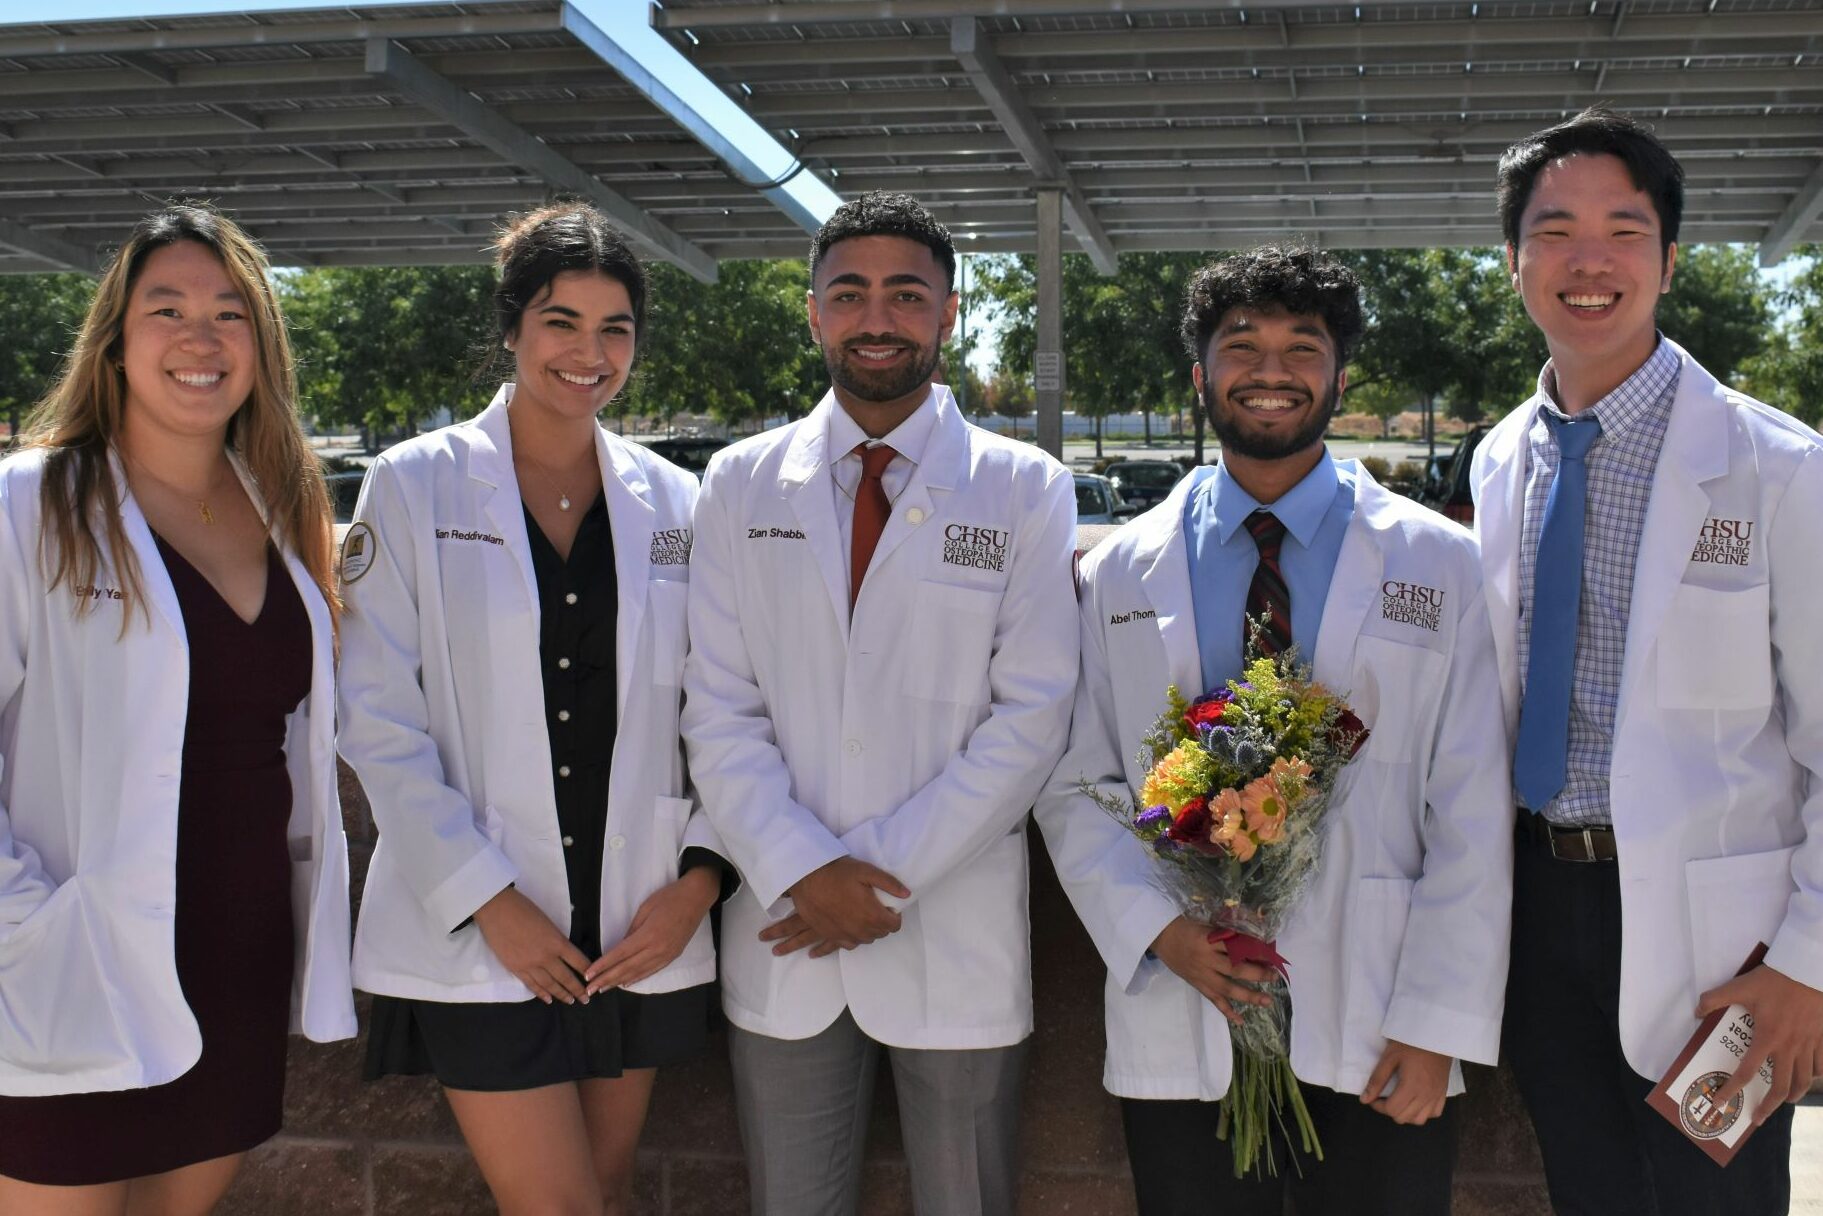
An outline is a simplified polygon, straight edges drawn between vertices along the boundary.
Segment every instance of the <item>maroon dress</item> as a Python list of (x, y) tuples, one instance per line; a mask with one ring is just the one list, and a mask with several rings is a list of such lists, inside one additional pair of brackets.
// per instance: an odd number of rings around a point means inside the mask
[(310, 691), (312, 664), (312, 627), (283, 560), (269, 547), (266, 602), (252, 625), (241, 620), (201, 574), (159, 537), (158, 546), (182, 609), (190, 656), (190, 690), (183, 751), (175, 883), (175, 963), (184, 996), (200, 1027), (203, 1052), (193, 1069), (168, 1084), (146, 1089), (0, 1100), (0, 1175), (48, 1185), (96, 1184), (162, 1172), (250, 1149), (280, 1130), (294, 951), (287, 831), (293, 795), (284, 752), (287, 718)]

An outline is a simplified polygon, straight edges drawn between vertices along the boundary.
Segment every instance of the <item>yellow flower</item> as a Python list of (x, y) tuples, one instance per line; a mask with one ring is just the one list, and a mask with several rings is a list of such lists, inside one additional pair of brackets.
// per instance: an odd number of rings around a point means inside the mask
[(1197, 743), (1186, 740), (1157, 762), (1142, 784), (1141, 803), (1145, 806), (1165, 805), (1175, 818), (1189, 801), (1204, 794), (1213, 778), (1212, 761)]

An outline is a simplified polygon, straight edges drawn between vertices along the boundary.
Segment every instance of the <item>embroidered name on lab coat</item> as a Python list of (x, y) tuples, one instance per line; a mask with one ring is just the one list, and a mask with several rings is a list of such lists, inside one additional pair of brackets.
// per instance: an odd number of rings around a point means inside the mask
[(118, 588), (89, 585), (84, 585), (75, 588), (76, 597), (97, 601), (105, 599), (112, 601), (124, 601), (125, 597), (124, 593)]
[(966, 568), (999, 571), (1004, 571), (1007, 546), (1010, 540), (1010, 532), (1003, 529), (957, 523), (945, 527), (943, 549), (941, 559), (943, 563)]
[(1445, 594), (1442, 590), (1419, 584), (1395, 580), (1385, 580), (1382, 585), (1382, 619), (1396, 623), (1412, 625), (1434, 632), (1439, 630)]
[(1108, 624), (1111, 626), (1130, 623), (1139, 621), (1156, 619), (1156, 611), (1149, 609), (1136, 609), (1123, 613), (1111, 613)]
[(650, 552), (650, 564), (657, 566), (679, 566), (688, 564), (693, 540), (693, 530), (688, 528), (673, 528), (653, 531)]
[(1691, 558), (1692, 562), (1742, 566), (1749, 565), (1755, 521), (1709, 517), (1701, 527)]
[(482, 532), (459, 529), (439, 529), (435, 532), (437, 540), (480, 541), (501, 547), (505, 542), (502, 537)]
[(748, 540), (769, 539), (781, 539), (804, 540), (806, 535), (800, 530), (774, 527), (768, 528), (760, 528), (750, 527), (747, 531)]

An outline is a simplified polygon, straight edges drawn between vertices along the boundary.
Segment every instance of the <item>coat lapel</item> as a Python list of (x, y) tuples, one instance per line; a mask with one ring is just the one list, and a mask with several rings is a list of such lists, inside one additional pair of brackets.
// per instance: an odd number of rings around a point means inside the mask
[(1376, 538), (1386, 523), (1381, 517), (1389, 505), (1389, 494), (1363, 469), (1355, 465), (1355, 505), (1339, 551), (1320, 621), (1315, 655), (1310, 659), (1313, 677), (1332, 688), (1346, 692), (1352, 680), (1354, 654), (1363, 623), (1378, 594), (1384, 570), (1384, 555)]
[(651, 499), (651, 487), (644, 470), (626, 444), (597, 427), (596, 443), (613, 544), (617, 587), (616, 673), (618, 710), (624, 718), (642, 623), (647, 607), (652, 538), (657, 514)]
[(511, 384), (502, 386), (492, 403), (471, 424), (477, 433), (470, 449), (468, 472), (472, 479), (491, 488), (482, 501), (484, 512), (514, 558), (522, 576), (524, 593), (534, 621), (534, 638), (539, 614), (539, 601), (522, 500), (513, 466), (508, 410), (513, 390)]
[(1484, 586), (1494, 640), (1504, 702), (1510, 729), (1516, 722), (1519, 692), (1518, 653), (1520, 536), (1524, 521), (1525, 439), (1540, 402), (1535, 396), (1484, 440), (1487, 450), (1476, 463), (1486, 475), (1479, 488), (1475, 525), (1483, 558)]
[(1187, 548), (1182, 526), (1185, 504), (1195, 485), (1214, 473), (1213, 469), (1183, 478), (1162, 506), (1129, 526), (1146, 529), (1135, 550), (1135, 565), (1139, 568), (1141, 588), (1156, 615), (1155, 621), (1165, 652), (1170, 679), (1187, 699), (1194, 699), (1208, 691), (1202, 685), (1202, 669), (1196, 631), (1193, 593), (1189, 577)]
[[(187, 645), (187, 636), (180, 604), (148, 522), (131, 491), (123, 464), (117, 452), (110, 449), (109, 455), (112, 474), (119, 489), (119, 504), (123, 529), (132, 548), (139, 570), (142, 593)], [(264, 511), (255, 495), (256, 508)]]
[(1640, 669), (1669, 604), (1685, 574), (1698, 533), (1710, 509), (1710, 498), (1702, 485), (1729, 473), (1728, 407), (1720, 384), (1678, 347), (1682, 366), (1666, 434), (1654, 477), (1638, 551), (1624, 652), (1619, 713), (1623, 717)]
[(835, 510), (834, 488), (827, 473), (827, 436), (829, 412), (837, 407), (831, 391), (806, 418), (797, 423), (780, 468), (780, 487), (801, 526), (827, 590), (845, 646), (849, 619), (849, 597), (845, 556), (841, 553), (841, 534)]

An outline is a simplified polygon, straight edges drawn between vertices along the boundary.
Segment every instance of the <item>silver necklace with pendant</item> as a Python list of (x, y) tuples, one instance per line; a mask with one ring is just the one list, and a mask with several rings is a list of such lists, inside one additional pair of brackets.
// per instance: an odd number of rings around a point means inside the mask
[(558, 495), (558, 504), (560, 511), (567, 512), (571, 510), (571, 500), (565, 491), (561, 488), (540, 463), (521, 452), (521, 457), (528, 463), (532, 465), (534, 469)]

